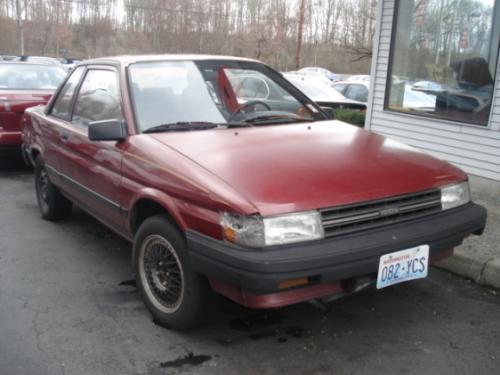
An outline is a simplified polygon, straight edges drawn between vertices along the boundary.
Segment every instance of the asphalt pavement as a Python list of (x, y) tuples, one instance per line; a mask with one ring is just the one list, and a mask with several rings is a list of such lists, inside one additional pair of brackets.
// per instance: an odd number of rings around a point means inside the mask
[(68, 221), (55, 224), (40, 220), (34, 192), (32, 172), (17, 161), (0, 156), (0, 375), (89, 374), (420, 374), (500, 374), (500, 293), (433, 267), (427, 279), (398, 285), (380, 291), (370, 290), (335, 301), (326, 309), (306, 303), (275, 310), (254, 311), (242, 308), (221, 298), (205, 326), (186, 333), (172, 332), (154, 324), (131, 280), (130, 245), (78, 209)]

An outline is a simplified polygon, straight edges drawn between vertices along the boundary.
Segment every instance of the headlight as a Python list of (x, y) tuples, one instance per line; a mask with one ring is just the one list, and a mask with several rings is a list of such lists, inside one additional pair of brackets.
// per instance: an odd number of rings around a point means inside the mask
[(441, 189), (441, 201), (442, 209), (445, 210), (457, 207), (465, 204), (470, 202), (470, 194), (469, 185), (467, 181), (461, 183), (447, 186)]
[(235, 215), (225, 213), (221, 221), (224, 237), (228, 241), (247, 246), (254, 247), (259, 247), (282, 244), (286, 244), (320, 239), (324, 237), (320, 214), (317, 210), (308, 212), (296, 213), (279, 216), (268, 217)]

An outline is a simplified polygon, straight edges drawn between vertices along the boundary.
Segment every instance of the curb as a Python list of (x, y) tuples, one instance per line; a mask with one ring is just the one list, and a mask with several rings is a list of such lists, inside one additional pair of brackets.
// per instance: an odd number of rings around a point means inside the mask
[(456, 255), (436, 263), (435, 266), (439, 268), (444, 269), (453, 273), (473, 280), (478, 284), (500, 289), (500, 258), (493, 258), (486, 260), (482, 260), (461, 254), (454, 254)]

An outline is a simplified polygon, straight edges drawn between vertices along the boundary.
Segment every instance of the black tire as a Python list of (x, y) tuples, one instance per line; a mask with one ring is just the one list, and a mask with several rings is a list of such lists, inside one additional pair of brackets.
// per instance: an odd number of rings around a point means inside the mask
[(208, 307), (212, 293), (205, 278), (193, 272), (189, 257), (185, 240), (175, 225), (167, 215), (156, 215), (145, 220), (139, 228), (136, 234), (133, 247), (134, 255), (134, 267), (136, 282), (145, 303), (152, 314), (155, 323), (170, 329), (183, 330), (191, 328), (202, 321)]
[(58, 188), (52, 184), (50, 180), (42, 158), (38, 156), (35, 161), (35, 185), (38, 204), (42, 218), (49, 221), (58, 221), (66, 218), (70, 216), (72, 211), (72, 202), (62, 195)]

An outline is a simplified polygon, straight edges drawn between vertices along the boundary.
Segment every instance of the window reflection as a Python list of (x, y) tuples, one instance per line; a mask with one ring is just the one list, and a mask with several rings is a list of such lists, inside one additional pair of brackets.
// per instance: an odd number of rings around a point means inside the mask
[(415, 0), (413, 1), (399, 1), (397, 6), (393, 45), (391, 53), (390, 70), (386, 108), (393, 110), (409, 112), (477, 124), (486, 125), (490, 112), (498, 53), (500, 26), (500, 6), (495, 6), (495, 0)]

